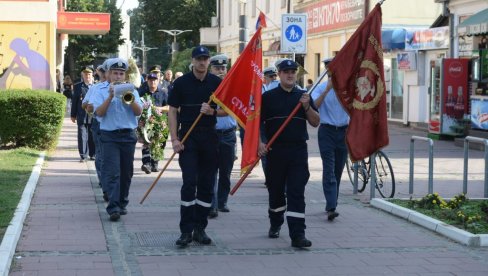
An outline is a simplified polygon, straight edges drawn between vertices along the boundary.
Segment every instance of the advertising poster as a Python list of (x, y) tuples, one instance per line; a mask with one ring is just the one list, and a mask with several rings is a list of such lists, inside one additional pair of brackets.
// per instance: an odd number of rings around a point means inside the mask
[(488, 130), (488, 99), (481, 97), (478, 98), (472, 95), (471, 100), (471, 126), (473, 129), (477, 129)]
[(463, 119), (467, 117), (468, 105), (468, 59), (443, 59), (443, 80), (442, 91), (443, 95), (442, 118), (442, 133), (456, 133), (455, 128), (463, 123)]

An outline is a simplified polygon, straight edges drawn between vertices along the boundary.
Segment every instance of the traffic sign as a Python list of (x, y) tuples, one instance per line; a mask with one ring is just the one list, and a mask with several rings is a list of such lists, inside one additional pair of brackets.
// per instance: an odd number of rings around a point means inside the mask
[(282, 24), (281, 47), (280, 53), (287, 53), (306, 54), (307, 46), (307, 14), (282, 14)]

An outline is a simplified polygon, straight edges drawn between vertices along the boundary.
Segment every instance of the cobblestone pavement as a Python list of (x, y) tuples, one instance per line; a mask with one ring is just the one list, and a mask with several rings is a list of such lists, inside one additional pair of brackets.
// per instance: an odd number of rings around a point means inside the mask
[[(321, 163), (316, 140), (316, 130), (312, 130), (309, 145), (311, 179), (306, 189), (307, 217), (307, 237), (314, 243), (310, 250), (299, 250), (291, 248), (286, 225), (278, 239), (266, 238), (269, 225), (267, 215), (267, 192), (263, 184), (263, 173), (258, 167), (229, 201), (230, 213), (219, 213), (218, 217), (209, 221), (207, 232), (215, 242), (210, 246), (194, 244), (185, 249), (176, 249), (174, 242), (179, 234), (179, 191), (182, 181), (176, 157), (142, 206), (139, 201), (155, 178), (155, 174), (146, 175), (140, 170), (141, 160), (140, 145), (136, 151), (135, 171), (130, 196), (129, 213), (115, 224), (108, 220), (92, 161), (79, 164), (76, 146), (76, 125), (66, 119), (58, 147), (45, 164), (17, 249), (11, 271), (12, 275), (265, 275), (488, 275), (488, 249), (465, 247), (415, 225), (370, 207), (367, 203), (369, 199), (369, 185), (363, 194), (353, 195), (347, 174), (343, 174), (339, 206), (340, 215), (333, 223), (326, 220), (324, 210), (325, 203), (321, 185)], [(462, 191), (462, 150), (449, 141), (435, 141), (434, 187), (442, 196), (449, 197)], [(424, 132), (398, 126), (390, 125), (390, 146), (384, 149), (393, 164), (397, 185), (397, 197), (408, 197), (409, 144), (411, 135), (425, 136)], [(468, 197), (482, 197), (484, 164), (482, 151), (470, 151), (469, 187)], [(427, 192), (427, 148), (425, 143), (417, 143), (415, 151), (415, 195), (422, 196)], [(234, 165), (233, 183), (238, 182), (239, 160)], [(165, 153), (167, 158), (173, 151), (169, 147)]]

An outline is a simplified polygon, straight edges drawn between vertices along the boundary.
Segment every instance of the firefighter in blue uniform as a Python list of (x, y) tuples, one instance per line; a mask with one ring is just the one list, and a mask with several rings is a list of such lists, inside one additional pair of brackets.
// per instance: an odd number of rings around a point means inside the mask
[(291, 60), (283, 60), (278, 65), (278, 74), (280, 78), (280, 86), (264, 93), (262, 97), (261, 119), (264, 124), (265, 135), (268, 142), (299, 102), (302, 106), (272, 146), (272, 150), (266, 151), (265, 144), (261, 142), (259, 148), (259, 156), (267, 155), (267, 180), (269, 196), (269, 208), (268, 212), (271, 225), (268, 234), (269, 238), (278, 238), (285, 214), (293, 247), (302, 248), (309, 247), (313, 244), (305, 236), (305, 204), (304, 191), (310, 175), (308, 167), (308, 154), (306, 141), (308, 141), (307, 122), (316, 128), (319, 124), (319, 115), (314, 105), (306, 91), (299, 89), (296, 84), (298, 64)]
[(91, 128), (92, 116), (88, 114), (82, 106), (82, 102), (88, 92), (89, 88), (93, 85), (93, 68), (90, 66), (85, 66), (82, 70), (82, 80), (78, 83), (74, 85), (74, 90), (71, 103), (71, 120), (74, 124), (76, 122), (78, 126), (78, 148), (81, 162), (85, 161), (89, 156), (93, 161), (95, 154), (95, 144), (92, 137)]
[[(207, 47), (197, 46), (192, 51), (192, 60), (193, 70), (176, 80), (168, 98), (169, 110), (168, 118), (172, 145), (175, 152), (179, 153), (179, 164), (182, 172), (183, 184), (181, 189), (180, 226), (181, 235), (175, 244), (181, 247), (186, 247), (192, 240), (206, 245), (212, 242), (205, 232), (208, 222), (208, 216), (212, 201), (217, 166), (218, 150), (218, 137), (215, 129), (216, 121), (216, 116), (223, 116), (227, 115), (223, 110), (217, 109), (215, 104), (207, 104), (211, 95), (217, 88), (221, 81), (218, 76), (208, 73), (209, 61), (210, 56)], [(188, 131), (201, 112), (201, 119), (182, 145), (181, 140)]]

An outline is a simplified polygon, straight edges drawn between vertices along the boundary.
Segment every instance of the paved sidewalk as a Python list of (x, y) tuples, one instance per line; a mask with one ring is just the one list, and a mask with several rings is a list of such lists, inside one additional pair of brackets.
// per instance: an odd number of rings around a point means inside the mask
[[(316, 129), (311, 132), (312, 139), (309, 143), (311, 179), (306, 189), (307, 215), (307, 237), (314, 243), (310, 250), (291, 249), (286, 224), (283, 228), (280, 238), (273, 240), (266, 237), (269, 225), (267, 215), (267, 193), (263, 183), (263, 174), (260, 168), (256, 169), (235, 195), (229, 198), (230, 213), (219, 213), (218, 218), (209, 221), (208, 232), (215, 242), (210, 246), (192, 245), (185, 249), (176, 249), (174, 242), (179, 234), (179, 191), (182, 181), (177, 159), (173, 161), (144, 204), (139, 204), (140, 199), (155, 178), (155, 173), (147, 175), (140, 171), (141, 159), (140, 145), (136, 150), (135, 173), (132, 184), (128, 214), (115, 224), (108, 220), (92, 161), (79, 164), (76, 146), (76, 125), (66, 119), (57, 149), (46, 162), (36, 190), (11, 269), (12, 275), (263, 275), (488, 275), (488, 249), (472, 248), (460, 245), (436, 234), (370, 207), (367, 203), (369, 186), (363, 195), (352, 195), (352, 186), (344, 174), (338, 210), (341, 215), (333, 222), (327, 222), (324, 212), (325, 203), (321, 185), (321, 163), (316, 140)], [(453, 142), (435, 141), (434, 189), (446, 197), (462, 192), (462, 163), (463, 149), (455, 147)], [(390, 129), (391, 145), (384, 150), (391, 159), (397, 181), (397, 197), (408, 197), (409, 139), (411, 135), (425, 135), (425, 133), (392, 125)], [(481, 197), (483, 189), (483, 152), (470, 151), (470, 180), (468, 193), (469, 197)], [(427, 148), (419, 142), (416, 152), (415, 194), (424, 195), (427, 189)], [(239, 161), (235, 161), (233, 183), (237, 182)], [(169, 147), (164, 154), (168, 157), (173, 151)]]

